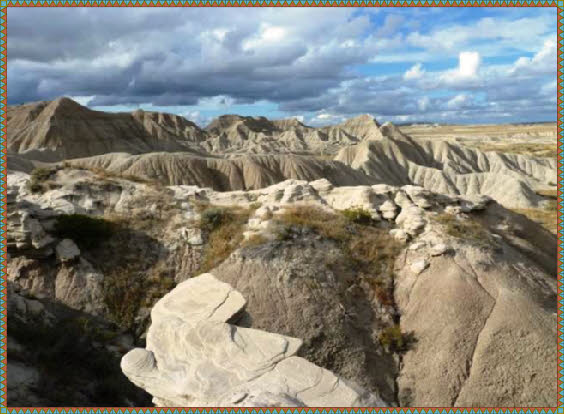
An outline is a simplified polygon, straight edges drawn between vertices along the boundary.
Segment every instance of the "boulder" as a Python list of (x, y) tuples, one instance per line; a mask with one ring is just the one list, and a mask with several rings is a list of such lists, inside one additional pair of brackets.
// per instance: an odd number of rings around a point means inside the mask
[(56, 245), (56, 251), (57, 259), (61, 262), (67, 262), (73, 260), (80, 255), (80, 250), (76, 244), (70, 239), (64, 239)]

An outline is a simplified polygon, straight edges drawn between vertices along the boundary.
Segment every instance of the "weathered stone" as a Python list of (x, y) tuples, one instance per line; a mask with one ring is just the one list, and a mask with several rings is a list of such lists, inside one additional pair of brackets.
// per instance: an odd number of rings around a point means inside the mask
[(430, 250), (430, 254), (433, 256), (439, 256), (445, 254), (449, 249), (449, 248), (446, 244), (442, 243), (441, 243), (433, 246)]
[(394, 239), (404, 244), (409, 240), (409, 236), (404, 230), (400, 229), (391, 229), (389, 233)]
[(156, 304), (152, 312), (152, 323), (148, 332), (146, 349), (134, 349), (124, 356), (121, 364), (123, 372), (135, 383), (153, 395), (155, 403), (173, 406), (248, 406), (280, 404), (295, 406), (356, 406), (361, 405), (384, 406), (383, 402), (376, 396), (349, 385), (328, 371), (294, 355), (301, 345), (301, 340), (268, 332), (239, 327), (225, 323), (244, 308), (245, 302), (242, 296), (229, 285), (219, 281), (209, 273), (181, 283)]
[(80, 255), (80, 250), (76, 244), (72, 240), (68, 239), (64, 239), (56, 245), (56, 252), (58, 260), (62, 262), (72, 261)]
[(419, 274), (429, 267), (429, 262), (425, 259), (420, 259), (411, 264), (410, 268), (412, 272), (418, 275)]
[(390, 200), (387, 200), (379, 206), (379, 210), (380, 210), (384, 219), (392, 220), (396, 218), (398, 208), (394, 202)]

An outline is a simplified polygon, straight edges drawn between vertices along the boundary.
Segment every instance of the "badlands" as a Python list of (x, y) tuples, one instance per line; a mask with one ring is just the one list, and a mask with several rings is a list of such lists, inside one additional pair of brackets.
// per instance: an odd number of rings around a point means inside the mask
[(7, 152), (8, 406), (252, 406), (489, 407), (555, 406), (557, 401), (556, 128), (555, 124), (479, 126), (414, 125), (398, 127), (364, 115), (331, 127), (312, 128), (293, 119), (272, 121), (262, 117), (220, 116), (203, 129), (180, 116), (153, 112), (107, 113), (90, 110), (67, 98), (8, 107)]

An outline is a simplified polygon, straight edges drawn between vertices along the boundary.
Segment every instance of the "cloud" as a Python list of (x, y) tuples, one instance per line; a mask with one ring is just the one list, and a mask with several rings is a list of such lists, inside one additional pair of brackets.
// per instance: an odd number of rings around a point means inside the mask
[[(200, 124), (207, 122), (211, 116), (244, 108), (245, 112), (277, 117), (302, 116), (311, 124), (336, 123), (345, 118), (368, 112), (381, 120), (482, 120), (509, 115), (515, 119), (542, 119), (554, 117), (557, 36), (555, 30), (556, 12), (552, 9), (468, 9), (452, 10), (416, 8), (399, 11), (393, 9), (309, 8), (284, 9), (272, 8), (210, 10), (203, 8), (179, 9), (140, 8), (136, 9), (40, 8), (25, 10), (16, 8), (8, 12), (8, 100), (9, 104), (48, 99), (63, 95), (75, 97), (91, 107), (118, 108), (153, 107), (174, 110)], [(432, 20), (434, 25), (417, 24)]]
[(448, 109), (459, 109), (466, 105), (467, 104), (469, 99), (467, 95), (463, 94), (459, 94), (454, 97), (447, 102), (446, 105)]
[(531, 58), (527, 57), (520, 57), (510, 69), (510, 73), (538, 74), (547, 73), (555, 73), (557, 68), (557, 53), (556, 40), (551, 37), (544, 41), (542, 48)]
[(422, 69), (422, 65), (421, 63), (417, 63), (408, 70), (406, 71), (404, 75), (404, 79), (407, 80), (418, 79), (422, 77), (424, 72), (426, 72)]
[(480, 62), (480, 54), (477, 52), (461, 52), (459, 55), (459, 75), (462, 77), (472, 77), (476, 76), (479, 68)]
[(332, 125), (340, 123), (346, 120), (346, 116), (341, 114), (330, 113), (323, 111), (312, 117), (307, 120), (307, 124), (313, 126), (321, 126)]
[(70, 96), (68, 97), (72, 99), (75, 101), (84, 106), (88, 105), (94, 98), (94, 96)]
[(390, 14), (385, 17), (384, 24), (376, 32), (377, 36), (389, 36), (395, 33), (400, 26), (404, 22), (404, 18), (400, 15), (396, 14)]
[(51, 99), (60, 95), (94, 95), (93, 105), (153, 103), (162, 104), (170, 98), (170, 105), (190, 105), (202, 98), (227, 95), (240, 102), (268, 99), (276, 102), (317, 95), (349, 78), (348, 66), (367, 62), (376, 50), (363, 36), (371, 23), (366, 15), (353, 15), (353, 9), (293, 9), (284, 11), (269, 9), (221, 10), (217, 13), (204, 9), (149, 10), (133, 11), (130, 15), (119, 9), (36, 9), (24, 14), (16, 10), (10, 16), (8, 39), (10, 80), (9, 103), (16, 103), (31, 100)]
[(431, 104), (431, 101), (429, 97), (425, 96), (418, 99), (417, 104), (418, 109), (422, 112), (426, 112), (429, 108)]

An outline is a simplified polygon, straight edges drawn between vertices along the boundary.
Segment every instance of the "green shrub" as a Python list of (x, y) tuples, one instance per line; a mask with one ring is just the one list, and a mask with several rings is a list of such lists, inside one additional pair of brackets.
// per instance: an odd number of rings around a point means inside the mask
[(291, 225), (281, 224), (277, 227), (276, 234), (276, 239), (280, 241), (285, 241), (293, 239), (293, 235), (294, 235), (293, 229)]
[(372, 224), (373, 220), (371, 214), (367, 210), (360, 208), (352, 208), (346, 209), (341, 211), (341, 214), (349, 221), (357, 224), (368, 225)]
[(81, 249), (89, 249), (98, 246), (108, 240), (113, 235), (115, 224), (101, 218), (94, 218), (86, 215), (78, 214), (66, 214), (57, 216), (54, 230), (54, 234), (59, 238), (65, 238), (72, 239)]
[(126, 265), (115, 269), (105, 274), (103, 283), (104, 301), (108, 311), (111, 320), (120, 326), (129, 329), (133, 329), (135, 318), (147, 293), (147, 288), (145, 279), (135, 267)]
[(415, 343), (415, 339), (412, 333), (402, 333), (400, 326), (398, 324), (385, 328), (382, 330), (379, 336), (379, 340), (382, 346), (389, 352), (398, 353), (402, 353), (407, 351)]
[(28, 184), (29, 190), (33, 193), (39, 193), (45, 191), (46, 187), (46, 183), (51, 176), (56, 170), (38, 167), (33, 170), (30, 175), (30, 180)]

